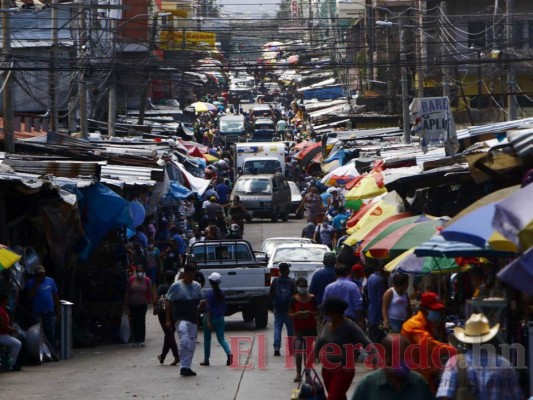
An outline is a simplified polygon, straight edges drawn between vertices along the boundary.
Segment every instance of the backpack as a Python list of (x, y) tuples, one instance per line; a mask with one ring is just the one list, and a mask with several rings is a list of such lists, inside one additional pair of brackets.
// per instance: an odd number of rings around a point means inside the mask
[(289, 309), (290, 301), (294, 292), (294, 281), (290, 278), (277, 278), (275, 282), (274, 294), (273, 303), (274, 309), (278, 311), (288, 311)]

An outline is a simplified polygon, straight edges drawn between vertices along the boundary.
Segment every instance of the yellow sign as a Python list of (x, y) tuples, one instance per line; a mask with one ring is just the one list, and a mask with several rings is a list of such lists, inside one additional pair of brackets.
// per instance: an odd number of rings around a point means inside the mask
[(161, 31), (160, 36), (160, 50), (179, 50), (185, 47), (195, 47), (200, 45), (211, 48), (215, 48), (216, 34), (212, 32), (192, 31), (185, 31), (185, 37), (184, 35), (184, 31), (180, 30), (173, 31)]

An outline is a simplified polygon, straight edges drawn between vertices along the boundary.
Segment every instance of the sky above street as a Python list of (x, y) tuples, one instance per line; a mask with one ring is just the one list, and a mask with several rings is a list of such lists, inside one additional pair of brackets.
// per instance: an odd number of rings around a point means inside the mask
[(279, 8), (280, 0), (218, 0), (218, 4), (223, 6), (222, 9), (223, 13), (240, 13), (249, 14), (255, 16), (260, 16), (265, 13), (274, 14)]

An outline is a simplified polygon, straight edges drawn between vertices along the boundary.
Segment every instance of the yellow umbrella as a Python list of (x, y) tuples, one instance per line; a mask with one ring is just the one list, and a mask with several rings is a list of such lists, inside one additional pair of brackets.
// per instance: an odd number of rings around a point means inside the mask
[(355, 200), (372, 198), (388, 192), (384, 185), (378, 185), (377, 180), (381, 180), (382, 178), (381, 174), (377, 173), (371, 173), (362, 177), (346, 195), (346, 200)]
[(336, 159), (326, 163), (323, 163), (321, 167), (322, 171), (326, 174), (330, 172), (339, 167), (339, 161)]
[(489, 246), (494, 250), (501, 251), (509, 252), (518, 253), (518, 250), (515, 244), (506, 238), (501, 234), (495, 230), (490, 237), (488, 241)]
[(204, 159), (209, 163), (211, 163), (215, 162), (219, 160), (218, 158), (210, 154), (203, 154)]
[(364, 239), (367, 234), (376, 226), (381, 222), (390, 217), (398, 213), (398, 205), (381, 200), (371, 207), (357, 223), (357, 224), (347, 230), (347, 233), (352, 234), (345, 240), (345, 244), (352, 246)]
[(533, 221), (531, 221), (520, 231), (518, 235), (519, 241), (521, 246), (524, 251), (528, 249), (533, 246)]
[(21, 256), (8, 249), (5, 245), (0, 245), (0, 271), (6, 269), (7, 269), (20, 260)]

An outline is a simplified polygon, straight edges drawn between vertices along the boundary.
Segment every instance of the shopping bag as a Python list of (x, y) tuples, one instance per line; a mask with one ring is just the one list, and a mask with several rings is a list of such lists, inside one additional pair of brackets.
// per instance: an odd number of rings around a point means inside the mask
[(119, 334), (120, 335), (120, 339), (122, 343), (128, 343), (131, 335), (131, 331), (130, 326), (128, 314), (124, 312), (122, 315)]
[[(315, 400), (326, 400), (326, 395), (324, 387), (322, 382), (318, 374), (315, 369), (312, 368), (305, 371), (304, 375), (306, 379), (300, 383), (297, 394), (298, 394), (298, 399)], [(295, 394), (293, 391), (293, 397)]]

